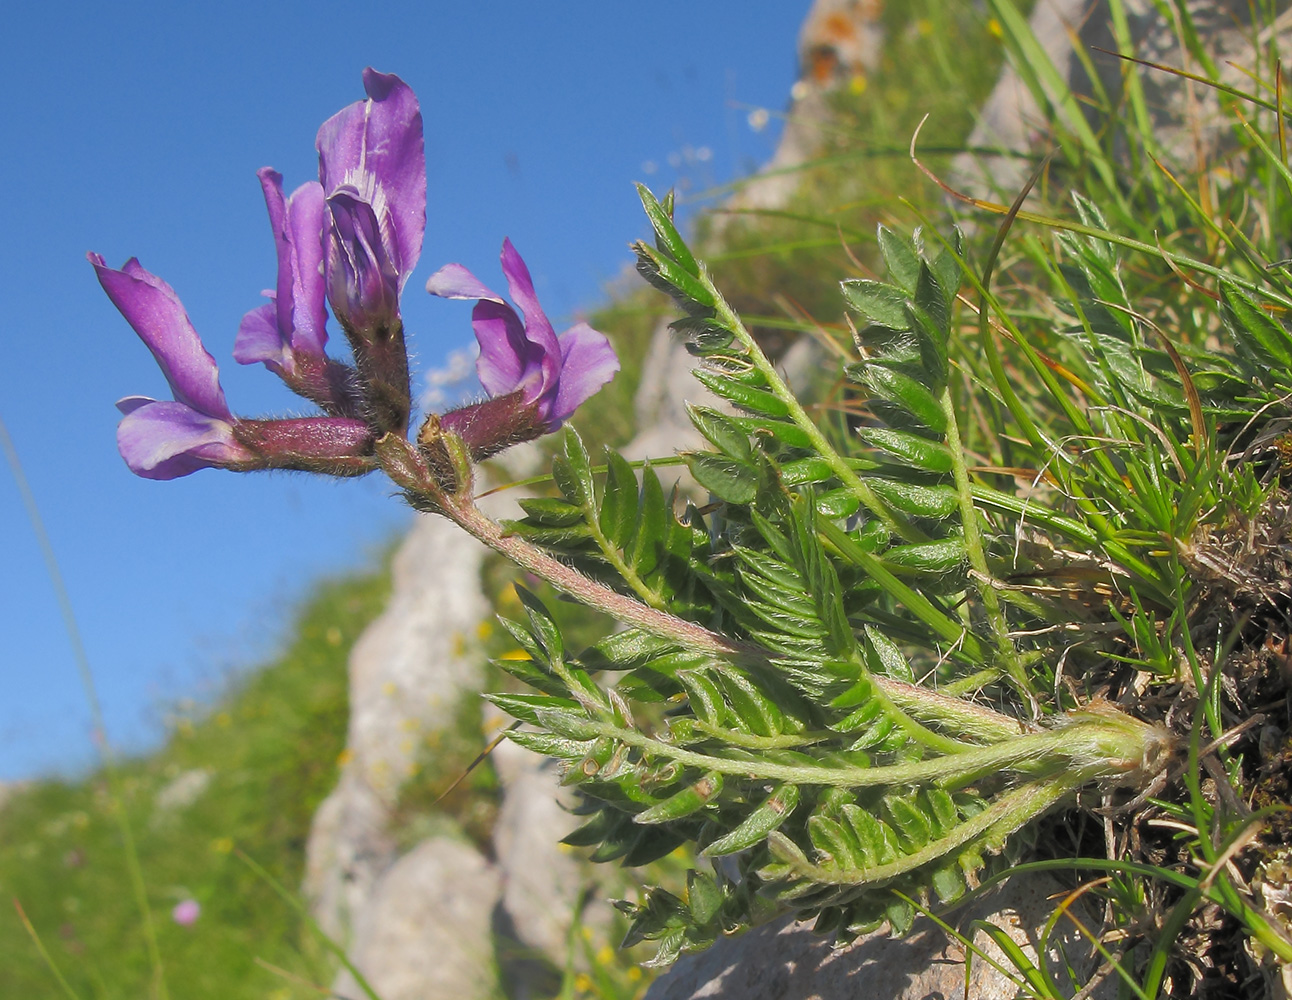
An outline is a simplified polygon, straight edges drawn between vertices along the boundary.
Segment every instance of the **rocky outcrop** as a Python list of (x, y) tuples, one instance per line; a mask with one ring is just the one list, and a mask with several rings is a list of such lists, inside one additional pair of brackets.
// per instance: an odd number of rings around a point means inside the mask
[(730, 208), (768, 209), (786, 205), (800, 181), (795, 169), (811, 158), (821, 145), (821, 126), (829, 117), (828, 96), (838, 86), (863, 83), (867, 75), (876, 67), (883, 48), (882, 0), (814, 0), (800, 31), (798, 42), (799, 78), (793, 86), (783, 131), (771, 160), (736, 192), (729, 201)]
[(420, 515), (394, 559), (392, 597), (386, 610), (361, 636), (350, 657), (350, 719), (345, 762), (338, 785), (316, 813), (308, 843), (305, 890), (316, 918), (327, 933), (343, 941), (361, 924), (379, 879), (395, 864), (398, 851), (390, 824), (401, 785), (413, 774), (428, 735), (450, 726), (464, 698), (477, 695), (482, 681), (480, 654), (473, 647), (475, 629), (492, 611), (479, 586), (485, 548), (443, 518)]
[[(927, 918), (919, 918), (907, 936), (896, 938), (881, 930), (837, 950), (827, 938), (813, 932), (811, 924), (781, 920), (717, 943), (701, 954), (684, 957), (646, 993), (646, 1000), (837, 1000), (869, 996), (886, 1000), (1014, 1000), (1021, 984), (1004, 973), (1010, 963), (977, 921), (987, 921), (1003, 930), (1035, 962), (1041, 933), (1054, 908), (1058, 885), (1047, 876), (1012, 879), (1000, 892), (984, 898), (949, 919), (991, 962), (976, 958), (971, 964), (966, 992), (965, 948)], [(1077, 970), (1081, 983), (1068, 984), (1067, 995), (1074, 993), (1096, 969), (1091, 948), (1071, 921), (1062, 921), (1049, 940), (1047, 952), (1052, 963), (1064, 959)], [(1117, 981), (1107, 978), (1089, 995), (1096, 1000), (1110, 1000), (1117, 995)], [(1097, 918), (1078, 909), (1082, 921), (1098, 927)]]
[[(384, 1000), (467, 1000), (496, 996), (497, 978), (491, 935), (493, 912), (499, 893), (499, 875), (474, 847), (443, 835), (424, 841), (397, 861), (377, 879), (355, 925), (350, 959)], [(333, 987), (334, 995), (356, 998), (365, 995), (349, 972), (342, 972)]]
[[(1127, 72), (1137, 73), (1153, 128), (1157, 155), (1173, 170), (1190, 170), (1214, 160), (1233, 140), (1232, 118), (1222, 111), (1221, 96), (1212, 88), (1160, 70), (1131, 65), (1109, 53), (1119, 50), (1106, 0), (1037, 0), (1030, 23), (1035, 39), (1071, 92), (1088, 98), (1101, 90), (1120, 115), (1132, 114), (1125, 102), (1124, 81)], [(1004, 69), (966, 145), (1016, 154), (1041, 151), (1053, 144), (1046, 114), (1019, 73), (1011, 66)], [(1253, 7), (1245, 0), (1190, 0), (1186, 7), (1222, 82), (1240, 89), (1253, 89), (1250, 71), (1256, 59), (1251, 21)], [(1132, 52), (1138, 59), (1201, 74), (1205, 70), (1181, 42), (1179, 25), (1163, 18), (1153, 0), (1124, 0)], [(953, 186), (982, 197), (1010, 197), (1022, 188), (1033, 163), (1017, 155), (975, 156), (964, 154), (956, 159), (949, 179)], [(1064, 110), (1061, 94), (1046, 92), (1063, 117), (1080, 107), (1095, 129), (1102, 128), (1092, 100), (1081, 100)], [(1260, 47), (1268, 46), (1272, 32), (1284, 36), (1292, 29), (1291, 10), (1255, 38)], [(1096, 73), (1093, 80), (1073, 46), (1074, 38)]]

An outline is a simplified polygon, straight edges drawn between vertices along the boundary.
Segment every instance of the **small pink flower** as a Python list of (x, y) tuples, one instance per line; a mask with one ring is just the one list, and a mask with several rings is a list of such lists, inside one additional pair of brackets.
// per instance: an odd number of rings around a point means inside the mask
[(172, 919), (178, 925), (187, 927), (193, 925), (199, 919), (201, 912), (201, 905), (194, 899), (185, 899), (176, 905), (172, 912)]

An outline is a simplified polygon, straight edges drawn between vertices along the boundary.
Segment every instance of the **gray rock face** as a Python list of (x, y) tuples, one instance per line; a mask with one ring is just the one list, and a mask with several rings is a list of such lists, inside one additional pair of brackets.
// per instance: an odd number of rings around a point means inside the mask
[(316, 813), (307, 848), (305, 890), (319, 923), (330, 935), (345, 940), (358, 921), (378, 877), (395, 862), (395, 847), (387, 826), (401, 785), (415, 770), (418, 753), (427, 735), (450, 724), (463, 698), (478, 692), (481, 682), (480, 659), (471, 642), (477, 625), (492, 612), (479, 586), (484, 547), (442, 517), (420, 516), (394, 560), (392, 597), (389, 606), (358, 640), (350, 658), (350, 718), (347, 748), (349, 757), (338, 785)]
[(562, 850), (559, 842), (580, 823), (565, 807), (574, 805), (574, 795), (559, 789), (555, 762), (505, 740), (493, 752), (493, 762), (503, 788), (504, 795), (493, 833), (493, 847), (501, 875), (502, 903), (518, 940), (558, 966), (563, 965), (571, 921), (588, 878), (587, 864), (570, 850)]
[[(1037, 0), (1030, 23), (1038, 42), (1074, 94), (1091, 95), (1096, 87), (1073, 48), (1073, 37), (1087, 53), (1098, 81), (1114, 107), (1121, 103), (1126, 62), (1098, 50), (1119, 50), (1106, 0)], [(1232, 120), (1222, 112), (1218, 94), (1212, 89), (1164, 72), (1136, 66), (1161, 157), (1174, 169), (1190, 169), (1213, 159), (1231, 142)], [(1016, 152), (1043, 150), (1051, 143), (1044, 113), (1013, 66), (1006, 68), (980, 114), (979, 123), (966, 143), (970, 146)], [(1251, 8), (1246, 0), (1190, 0), (1187, 8), (1223, 82), (1246, 90), (1254, 86), (1241, 67), (1251, 68), (1255, 59), (1251, 33)], [(1134, 54), (1141, 59), (1198, 73), (1204, 70), (1180, 43), (1176, 25), (1162, 19), (1151, 0), (1126, 0), (1127, 26)], [(956, 158), (949, 177), (951, 185), (981, 197), (1008, 197), (1020, 190), (1033, 166), (1017, 156), (965, 156)], [(1283, 13), (1272, 29), (1281, 36), (1292, 30), (1292, 12)], [(1270, 30), (1263, 31), (1260, 44), (1268, 45)], [(1056, 102), (1062, 95), (1050, 93), (1049, 98)]]
[[(499, 890), (498, 874), (474, 848), (447, 837), (424, 841), (380, 877), (358, 922), (350, 955), (354, 964), (384, 1000), (483, 1000), (497, 995), (498, 980), (492, 952), (491, 921)], [(351, 975), (344, 971), (334, 985), (334, 994), (355, 999), (364, 995)]]
[[(927, 918), (920, 918), (905, 938), (891, 938), (884, 929), (840, 949), (833, 949), (828, 939), (814, 933), (810, 924), (798, 924), (784, 919), (719, 942), (703, 953), (684, 957), (648, 990), (646, 1000), (853, 1000), (860, 997), (881, 1000), (1014, 1000), (1019, 986), (983, 960), (973, 961), (967, 997), (965, 992), (965, 951)], [(1048, 876), (1012, 879), (1002, 890), (953, 915), (949, 921), (1007, 970), (1005, 957), (983, 931), (971, 931), (970, 922), (983, 918), (1002, 928), (1035, 962), (1037, 937), (1055, 906), (1050, 896), (1060, 889)], [(1091, 951), (1070, 922), (1060, 925), (1051, 942), (1051, 956), (1056, 958), (1059, 943), (1083, 976), (1093, 971), (1094, 961), (1080, 962)], [(1091, 995), (1098, 1000), (1116, 997), (1116, 982), (1108, 978)], [(1083, 922), (1099, 922), (1083, 913)], [(1074, 994), (1082, 983), (1067, 989)]]
[(830, 91), (855, 77), (865, 77), (877, 64), (883, 47), (882, 0), (814, 0), (801, 28), (798, 43), (799, 77), (792, 89), (786, 124), (772, 159), (729, 200), (729, 208), (777, 208), (786, 205), (798, 185), (799, 176), (792, 170), (811, 158), (821, 145), (821, 125), (829, 116), (827, 97)]
[(180, 773), (159, 790), (155, 796), (154, 805), (159, 812), (173, 812), (186, 809), (200, 798), (209, 786), (214, 773), (207, 769), (190, 769)]

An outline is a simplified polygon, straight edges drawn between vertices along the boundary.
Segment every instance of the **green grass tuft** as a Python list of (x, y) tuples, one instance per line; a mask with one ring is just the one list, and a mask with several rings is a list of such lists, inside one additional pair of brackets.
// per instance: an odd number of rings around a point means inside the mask
[[(329, 962), (289, 909), (231, 853), (236, 845), (288, 886), (300, 885), (306, 840), (313, 812), (335, 783), (348, 720), (347, 658), (354, 640), (383, 607), (389, 591), (389, 575), (382, 569), (322, 583), (302, 608), (284, 654), (265, 667), (239, 678), (228, 695), (198, 716), (180, 718), (162, 750), (120, 766), (126, 799), (159, 929), (160, 944), (173, 994), (193, 1000), (317, 997), (319, 993), (269, 970), (273, 965), (306, 982), (325, 983), (332, 977)], [(36, 998), (63, 996), (9, 902), (17, 898), (71, 987), (84, 999), (147, 997), (150, 974), (137, 913), (129, 893), (125, 860), (104, 775), (95, 773), (84, 779), (40, 781), (14, 794), (0, 814), (0, 996)], [(205, 789), (187, 808), (158, 809), (157, 794), (181, 776), (197, 770), (211, 775)], [(176, 926), (168, 914), (185, 897), (200, 901), (203, 914), (193, 927)]]

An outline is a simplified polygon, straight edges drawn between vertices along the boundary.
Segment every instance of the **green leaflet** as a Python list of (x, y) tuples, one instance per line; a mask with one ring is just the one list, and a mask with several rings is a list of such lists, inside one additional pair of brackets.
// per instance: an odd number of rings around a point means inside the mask
[(916, 253), (913, 243), (905, 237), (880, 224), (877, 228), (877, 241), (890, 277), (908, 294), (914, 294), (919, 275), (921, 262)]
[(845, 301), (852, 309), (874, 324), (897, 331), (910, 329), (905, 309), (908, 299), (904, 291), (891, 285), (867, 279), (853, 279), (840, 283)]
[(636, 476), (628, 462), (614, 450), (607, 449), (607, 473), (599, 517), (599, 525), (606, 538), (621, 550), (626, 550), (633, 538), (637, 518), (638, 498), (638, 486)]
[(790, 817), (798, 803), (800, 795), (798, 786), (786, 783), (781, 785), (759, 806), (755, 809), (731, 832), (707, 845), (701, 852), (702, 856), (713, 857), (733, 854), (759, 844)]
[(683, 271), (692, 276), (700, 276), (700, 266), (692, 254), (673, 223), (671, 205), (666, 209), (643, 184), (635, 184), (638, 195), (655, 232), (658, 250), (681, 267)]
[(747, 432), (727, 416), (709, 407), (687, 404), (687, 412), (694, 426), (721, 452), (732, 459), (741, 462), (750, 462), (753, 458), (753, 451), (750, 445)]
[(722, 791), (724, 779), (719, 772), (709, 772), (691, 784), (659, 803), (633, 816), (634, 822), (645, 825), (662, 823), (688, 816), (702, 809), (717, 797)]
[(681, 306), (691, 311), (712, 309), (717, 303), (712, 294), (694, 274), (668, 254), (639, 241), (632, 246), (638, 259), (638, 269), (652, 284), (669, 292)]
[(879, 427), (862, 427), (858, 433), (865, 442), (896, 457), (905, 463), (923, 471), (940, 474), (950, 474), (952, 466), (950, 452), (945, 444), (911, 432)]
[(694, 374), (696, 378), (719, 396), (726, 399), (750, 413), (772, 418), (783, 418), (788, 416), (788, 409), (784, 403), (772, 393), (729, 376), (697, 369)]
[(946, 418), (936, 397), (925, 385), (903, 372), (872, 361), (850, 366), (848, 370), (849, 377), (867, 387), (874, 397), (900, 408), (929, 430), (939, 435), (946, 432)]
[(686, 456), (688, 468), (699, 483), (716, 497), (729, 503), (743, 504), (752, 502), (757, 493), (759, 479), (757, 470), (748, 464), (710, 453), (691, 453)]

